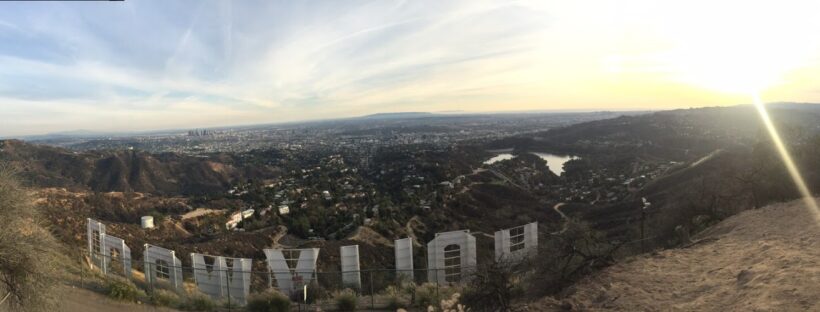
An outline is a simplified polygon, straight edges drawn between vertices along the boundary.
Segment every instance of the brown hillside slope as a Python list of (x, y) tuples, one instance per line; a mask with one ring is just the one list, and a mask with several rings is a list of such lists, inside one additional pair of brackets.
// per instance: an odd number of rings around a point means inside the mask
[(820, 227), (800, 200), (744, 212), (724, 221), (696, 237), (696, 243), (686, 248), (668, 250), (627, 260), (582, 281), (568, 290), (569, 295), (560, 302), (548, 297), (532, 307), (536, 310), (558, 310), (571, 308), (575, 310), (656, 311), (820, 311)]
[(245, 162), (239, 154), (216, 154), (205, 157), (196, 157), (170, 153), (158, 154), (129, 150), (76, 152), (53, 147), (32, 144), (15, 140), (0, 140), (0, 163), (9, 164), (18, 170), (23, 181), (32, 186), (65, 188), (78, 191), (120, 192), (131, 191), (156, 194), (173, 195), (183, 194), (192, 195), (225, 192), (234, 183), (251, 179), (269, 179), (277, 176), (279, 168)]

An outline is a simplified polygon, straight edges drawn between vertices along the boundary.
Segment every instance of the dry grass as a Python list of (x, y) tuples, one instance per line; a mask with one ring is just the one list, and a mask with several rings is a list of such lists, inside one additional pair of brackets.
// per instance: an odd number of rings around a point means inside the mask
[(15, 171), (5, 165), (0, 165), (0, 218), (3, 228), (0, 232), (0, 299), (6, 298), (0, 306), (11, 311), (39, 311), (48, 309), (53, 297), (54, 289), (57, 284), (59, 270), (56, 255), (59, 246), (40, 221), (40, 217), (32, 204), (33, 200), (28, 196), (28, 192), (18, 183)]

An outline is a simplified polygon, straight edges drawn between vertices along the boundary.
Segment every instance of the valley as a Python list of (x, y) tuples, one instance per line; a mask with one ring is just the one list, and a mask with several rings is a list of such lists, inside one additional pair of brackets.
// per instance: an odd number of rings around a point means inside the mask
[[(27, 184), (35, 190), (38, 205), (48, 218), (56, 237), (67, 246), (83, 246), (86, 217), (106, 223), (109, 232), (135, 246), (151, 243), (185, 254), (193, 252), (255, 259), (253, 270), (265, 271), (263, 248), (320, 248), (318, 271), (338, 272), (339, 246), (359, 245), (363, 269), (393, 269), (393, 240), (412, 236), (417, 243), (427, 242), (440, 232), (468, 229), (477, 237), (479, 262), (492, 261), (492, 232), (536, 221), (548, 247), (578, 233), (570, 223), (585, 224), (623, 257), (651, 249), (678, 246), (680, 227), (693, 235), (725, 218), (746, 209), (797, 197), (774, 157), (747, 106), (648, 113), (584, 122), (543, 131), (529, 131), (501, 138), (473, 139), (446, 145), (419, 143), (375, 145), (353, 148), (347, 145), (224, 152), (194, 155), (126, 150), (78, 151), (14, 140), (0, 141), (0, 159), (16, 168)], [(811, 151), (819, 149), (814, 111), (773, 110), (780, 120), (794, 119), (790, 140), (809, 181), (820, 179)], [(152, 216), (156, 227), (148, 230), (139, 227), (142, 216)], [(425, 263), (425, 253), (415, 252), (415, 263)], [(562, 172), (556, 173), (549, 160), (559, 161)], [(132, 259), (141, 259), (141, 248), (133, 248)], [(230, 222), (242, 210), (250, 210), (250, 214)], [(651, 209), (642, 210), (641, 200), (651, 202)], [(191, 265), (185, 256), (182, 265)]]

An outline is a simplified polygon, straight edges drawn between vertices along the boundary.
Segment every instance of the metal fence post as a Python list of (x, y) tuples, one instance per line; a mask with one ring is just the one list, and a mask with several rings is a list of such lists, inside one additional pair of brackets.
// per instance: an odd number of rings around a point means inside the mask
[(82, 288), (85, 288), (84, 283), (84, 267), (85, 263), (83, 253), (84, 252), (80, 251), (80, 258), (79, 256), (80, 261), (81, 285)]
[(369, 272), (370, 294), (371, 300), (371, 307), (370, 305), (371, 310), (374, 310), (374, 293), (373, 276), (373, 272), (372, 270), (367, 272)]
[(148, 279), (150, 292), (153, 294), (155, 291), (154, 287), (155, 279), (155, 275), (154, 270), (157, 268), (153, 268), (151, 267), (155, 264), (153, 263), (147, 262), (148, 266), (147, 266), (145, 274), (145, 278)]
[[(298, 290), (298, 289), (296, 282), (300, 280), (298, 271), (294, 271), (294, 277), (291, 282), (292, 292), (296, 292), (297, 293), (296, 297), (296, 301), (298, 305), (298, 311), (302, 312), (302, 303), (303, 301), (306, 305), (307, 304), (306, 299), (303, 292), (299, 297)], [(318, 273), (317, 275), (317, 281), (318, 279)], [(302, 291), (304, 291), (304, 288), (302, 288)], [(301, 299), (303, 300), (298, 300)]]
[(231, 297), (230, 292), (230, 280), (228, 272), (228, 270), (224, 270), (223, 272), (225, 276), (226, 282), (226, 286), (228, 305), (228, 310), (231, 311), (232, 311)]
[(434, 271), (435, 275), (436, 287), (436, 296), (437, 300), (440, 300), (440, 293), (439, 286), (440, 288), (438, 276), (439, 271), (438, 268), (435, 268)]

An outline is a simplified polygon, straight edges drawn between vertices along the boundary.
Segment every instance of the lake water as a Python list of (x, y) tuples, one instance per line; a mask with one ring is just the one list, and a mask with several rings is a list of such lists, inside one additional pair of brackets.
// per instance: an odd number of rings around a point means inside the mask
[(502, 153), (495, 156), (484, 162), (484, 164), (488, 164), (487, 165), (495, 163), (500, 161), (507, 160), (514, 158), (514, 157), (515, 156), (510, 153)]
[[(546, 161), (548, 168), (555, 174), (560, 176), (564, 171), (564, 164), (569, 161), (575, 159), (579, 158), (576, 156), (565, 156), (546, 153), (531, 153), (538, 156), (542, 159)], [(511, 159), (515, 157), (512, 153), (500, 153), (484, 162), (484, 164), (492, 164), (500, 161), (507, 160)]]
[(569, 161), (575, 159), (579, 158), (576, 156), (564, 156), (545, 153), (532, 153), (538, 156), (542, 159), (546, 161), (549, 168), (555, 174), (560, 176), (564, 171), (564, 164)]

